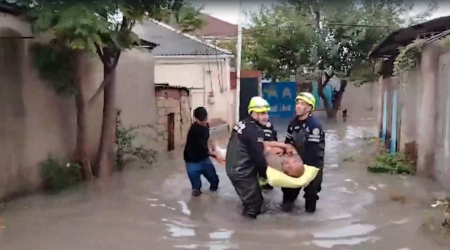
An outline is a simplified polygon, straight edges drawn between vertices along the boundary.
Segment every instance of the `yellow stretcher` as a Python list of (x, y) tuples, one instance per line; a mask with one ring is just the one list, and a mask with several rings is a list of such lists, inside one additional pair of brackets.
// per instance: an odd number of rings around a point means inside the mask
[(271, 167), (268, 167), (266, 172), (268, 183), (272, 186), (279, 187), (292, 188), (296, 188), (305, 187), (317, 176), (319, 169), (308, 165), (304, 165), (305, 170), (303, 175), (297, 178), (289, 176), (282, 172)]

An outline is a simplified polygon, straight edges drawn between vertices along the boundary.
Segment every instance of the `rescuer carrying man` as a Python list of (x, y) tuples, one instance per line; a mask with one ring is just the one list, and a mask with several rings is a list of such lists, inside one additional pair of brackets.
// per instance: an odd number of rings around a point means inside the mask
[(246, 217), (256, 219), (261, 212), (261, 208), (263, 204), (263, 198), (260, 185), (258, 180), (258, 176), (267, 179), (266, 173), (267, 167), (267, 163), (264, 153), (264, 128), (267, 124), (269, 118), (268, 113), (270, 109), (269, 103), (261, 97), (257, 96), (252, 98), (249, 104), (248, 109), (249, 116), (236, 124), (233, 129), (228, 143), (226, 155), (226, 171), (229, 178), (242, 202), (244, 208), (242, 214)]
[[(316, 105), (315, 97), (311, 93), (305, 92), (300, 92), (296, 98), (296, 109), (295, 107), (296, 116), (288, 125), (285, 143), (293, 145), (290, 148), (291, 151), (295, 150), (302, 159), (305, 164), (318, 168), (320, 170), (314, 180), (312, 180), (308, 186), (304, 188), (305, 208), (306, 212), (314, 213), (316, 209), (316, 203), (319, 198), (318, 194), (321, 190), (322, 179), (323, 175), (325, 140), (325, 134), (320, 123), (311, 113), (314, 109)], [(286, 212), (292, 211), (294, 203), (300, 192), (301, 188), (282, 188), (283, 195), (282, 210)]]

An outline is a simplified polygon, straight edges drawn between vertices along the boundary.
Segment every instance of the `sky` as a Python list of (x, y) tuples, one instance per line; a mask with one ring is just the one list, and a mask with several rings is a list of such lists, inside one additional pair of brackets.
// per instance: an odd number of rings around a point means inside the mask
[[(199, 0), (191, 0), (204, 6), (203, 12), (230, 23), (236, 24), (238, 23), (239, 9), (239, 1), (235, 0), (224, 2), (226, 1)], [(246, 11), (257, 10), (264, 4), (269, 4), (275, 1), (263, 0), (257, 1), (247, 0), (243, 0), (243, 10)], [(432, 18), (442, 17), (450, 14), (450, 1), (446, 0), (438, 0), (439, 8), (434, 14)], [(428, 1), (422, 0), (416, 0), (416, 4), (411, 14), (414, 14), (419, 12), (425, 10), (428, 4)], [(242, 21), (246, 21), (244, 15), (242, 15)]]

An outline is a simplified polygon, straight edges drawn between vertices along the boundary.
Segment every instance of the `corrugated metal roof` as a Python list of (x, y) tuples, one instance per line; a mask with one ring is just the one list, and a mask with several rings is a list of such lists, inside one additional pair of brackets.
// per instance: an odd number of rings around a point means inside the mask
[(232, 56), (232, 53), (228, 51), (203, 42), (197, 38), (193, 36), (181, 33), (168, 25), (153, 21), (149, 21), (139, 25), (134, 28), (134, 32), (138, 34), (140, 38), (158, 44), (158, 46), (151, 52), (157, 56), (180, 56), (187, 55), (191, 56), (196, 55), (228, 55)]
[[(232, 36), (236, 36), (237, 34), (238, 28), (236, 24), (232, 24), (214, 17), (210, 15), (202, 13), (200, 17), (206, 22), (203, 27), (199, 29), (189, 33), (189, 34), (204, 37), (213, 37), (220, 38)], [(179, 29), (179, 25), (178, 25), (172, 20), (167, 24), (176, 29)]]
[(4, 0), (0, 0), (0, 12), (2, 12), (10, 14), (17, 15), (21, 14), (21, 8), (14, 2), (8, 3), (8, 2)]
[(190, 89), (184, 86), (175, 85), (171, 85), (166, 83), (155, 83), (154, 86), (156, 91), (163, 89), (175, 89), (182, 90), (186, 91), (189, 96), (190, 94)]
[(392, 33), (380, 42), (378, 44), (374, 45), (373, 49), (369, 52), (368, 58), (376, 58), (386, 56), (396, 56), (398, 53), (398, 48), (405, 46), (409, 44), (418, 38), (425, 39), (432, 36), (439, 34), (450, 29), (450, 16), (446, 16), (434, 19), (429, 21), (415, 25), (405, 28), (400, 29)]

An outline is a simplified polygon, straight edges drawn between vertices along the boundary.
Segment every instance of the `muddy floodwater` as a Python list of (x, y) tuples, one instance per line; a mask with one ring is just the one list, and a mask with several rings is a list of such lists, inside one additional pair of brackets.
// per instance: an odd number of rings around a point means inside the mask
[[(326, 133), (326, 164), (324, 172), (324, 182), (318, 205), (318, 211), (311, 216), (303, 211), (304, 200), (300, 198), (292, 215), (280, 212), (281, 192), (278, 188), (264, 194), (266, 212), (255, 221), (246, 220), (240, 216), (240, 203), (222, 165), (216, 165), (221, 182), (218, 193), (207, 192), (208, 184), (204, 179), (205, 194), (197, 198), (190, 198), (190, 185), (186, 175), (180, 151), (176, 151), (153, 166), (143, 168), (137, 164), (107, 180), (84, 184), (56, 195), (37, 194), (3, 205), (0, 214), (0, 250), (120, 250), (207, 249), (214, 250), (237, 249), (293, 249), (316, 250), (326, 249), (347, 250), (450, 250), (450, 235), (441, 235), (439, 230), (428, 232), (420, 227), (441, 213), (431, 208), (434, 198), (445, 195), (440, 188), (431, 181), (409, 176), (394, 176), (369, 174), (363, 162), (341, 161), (346, 154), (356, 158), (367, 156), (368, 144), (363, 138), (375, 133), (371, 119), (350, 119), (346, 122), (323, 123)], [(283, 121), (274, 122), (279, 134), (283, 134), (286, 128)]]

